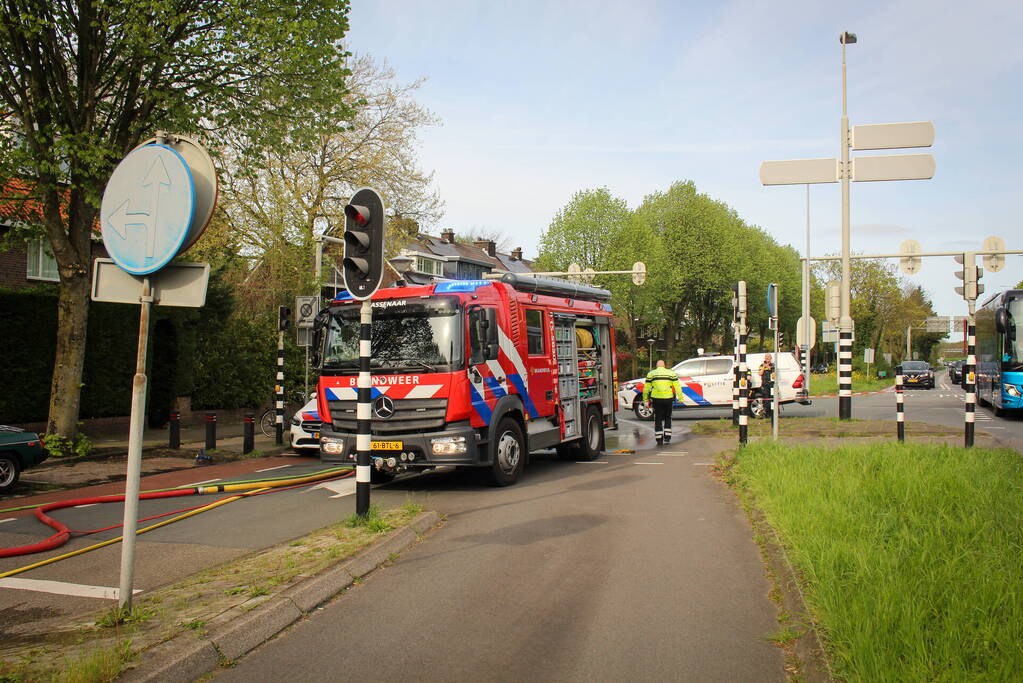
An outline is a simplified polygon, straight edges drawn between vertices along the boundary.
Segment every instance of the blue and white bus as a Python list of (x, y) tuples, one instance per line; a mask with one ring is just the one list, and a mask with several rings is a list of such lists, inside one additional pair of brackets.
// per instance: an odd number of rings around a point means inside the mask
[(1023, 409), (1023, 340), (1017, 337), (1017, 320), (1023, 321), (1023, 289), (1013, 289), (991, 296), (978, 310), (976, 316), (976, 380), (977, 402), (991, 407), (995, 414), (1001, 416), (1007, 411)]

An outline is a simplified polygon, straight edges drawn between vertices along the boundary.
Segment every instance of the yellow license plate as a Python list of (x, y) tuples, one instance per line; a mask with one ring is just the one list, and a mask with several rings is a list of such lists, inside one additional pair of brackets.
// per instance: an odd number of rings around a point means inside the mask
[(382, 450), (386, 451), (395, 450), (401, 450), (403, 447), (403, 441), (371, 441), (371, 450)]

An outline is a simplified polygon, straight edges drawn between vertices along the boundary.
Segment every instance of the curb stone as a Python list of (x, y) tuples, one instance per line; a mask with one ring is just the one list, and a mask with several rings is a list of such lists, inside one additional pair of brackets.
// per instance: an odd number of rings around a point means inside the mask
[(290, 587), (278, 595), (262, 599), (255, 608), (248, 611), (236, 607), (213, 619), (211, 633), (198, 639), (193, 633), (182, 633), (159, 645), (141, 653), (134, 667), (125, 671), (117, 680), (127, 683), (187, 683), (213, 670), (221, 661), (236, 659), (265, 642), (352, 584), (355, 576), (364, 576), (388, 560), (391, 554), (405, 550), (415, 543), (424, 532), (438, 525), (441, 519), (436, 511), (428, 511), (420, 514), (406, 526), (360, 552), (353, 560), (342, 565), (329, 568)]

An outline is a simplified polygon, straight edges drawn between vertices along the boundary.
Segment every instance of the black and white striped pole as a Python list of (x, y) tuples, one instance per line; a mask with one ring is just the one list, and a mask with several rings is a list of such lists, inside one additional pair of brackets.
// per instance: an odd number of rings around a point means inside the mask
[(364, 188), (357, 191), (345, 207), (346, 224), (344, 243), (343, 273), (348, 292), (361, 302), (360, 315), (360, 355), (357, 387), (356, 428), (356, 515), (367, 516), (370, 506), (372, 430), (371, 409), (372, 304), (370, 300), (381, 284), (384, 264), (384, 236), (385, 228), (383, 200), (374, 189)]
[(897, 421), (897, 437), (899, 442), (905, 442), (904, 414), (904, 394), (903, 377), (901, 367), (898, 367), (895, 382)]
[(290, 324), (291, 309), (286, 306), (279, 306), (278, 340), (277, 349), (277, 367), (275, 389), (276, 393), (275, 400), (275, 444), (279, 446), (283, 444), (284, 416), (284, 333)]
[(966, 366), (964, 376), (965, 398), (964, 416), (965, 424), (965, 447), (974, 447), (975, 410), (976, 404), (976, 359), (975, 355), (976, 351), (975, 322), (975, 301), (969, 301), (969, 314), (967, 332), (967, 339), (968, 345)]
[(367, 298), (361, 302), (360, 315), (360, 350), (356, 416), (357, 420), (356, 446), (357, 450), (356, 483), (356, 514), (365, 515), (369, 512), (370, 500), (371, 468), (370, 464), (371, 450), (371, 354), (372, 312), (371, 301)]
[(748, 422), (749, 412), (748, 407), (749, 385), (748, 368), (746, 363), (747, 323), (747, 294), (745, 281), (738, 281), (737, 287), (738, 323), (737, 329), (738, 337), (738, 357), (739, 387), (738, 408), (739, 442), (742, 447), (748, 443)]
[(736, 286), (733, 290), (732, 304), (733, 308), (733, 316), (731, 325), (733, 333), (733, 374), (732, 397), (732, 422), (733, 426), (738, 426), (739, 402), (739, 385), (740, 381), (739, 372), (739, 340), (737, 316), (738, 312), (738, 290)]

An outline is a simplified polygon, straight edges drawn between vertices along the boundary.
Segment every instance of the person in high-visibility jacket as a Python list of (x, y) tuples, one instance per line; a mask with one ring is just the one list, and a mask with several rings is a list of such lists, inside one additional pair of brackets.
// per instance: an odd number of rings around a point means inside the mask
[(653, 407), (655, 426), (655, 436), (658, 446), (671, 441), (671, 426), (672, 408), (676, 398), (680, 398), (682, 394), (682, 387), (677, 374), (666, 366), (665, 361), (659, 359), (655, 368), (649, 372), (644, 383), (643, 400)]

